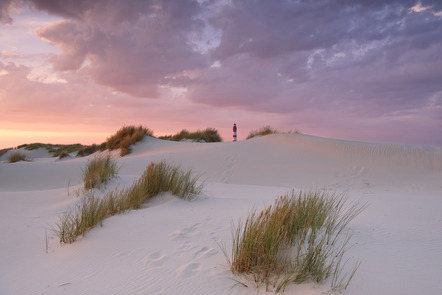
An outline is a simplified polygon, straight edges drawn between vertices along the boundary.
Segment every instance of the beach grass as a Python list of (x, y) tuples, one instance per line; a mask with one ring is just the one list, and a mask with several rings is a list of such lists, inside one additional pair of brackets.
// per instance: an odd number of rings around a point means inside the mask
[(276, 292), (284, 291), (286, 286), (293, 283), (298, 284), (307, 281), (321, 283), (333, 276), (332, 284), (334, 289), (345, 289), (358, 268), (353, 269), (352, 273), (343, 275), (349, 280), (342, 279), (343, 258), (349, 241), (349, 236), (342, 238), (345, 227), (366, 207), (358, 204), (347, 206), (345, 198), (341, 195), (329, 195), (323, 192), (316, 191), (292, 193), (281, 196), (274, 204), (269, 206), (260, 212), (252, 211), (244, 222), (240, 221), (232, 233), (233, 242), (231, 255), (226, 257), (231, 270), (234, 274), (241, 275), (249, 278), (259, 286), (264, 284), (268, 291), (271, 287)]
[(18, 151), (11, 153), (8, 157), (7, 163), (13, 163), (21, 161), (26, 161), (28, 160), (25, 153)]
[(198, 130), (195, 132), (190, 132), (185, 129), (173, 135), (168, 135), (157, 137), (160, 139), (174, 141), (190, 140), (200, 142), (222, 142), (222, 139), (217, 130), (212, 128), (207, 128), (203, 130)]
[(255, 130), (250, 131), (250, 132), (246, 138), (246, 139), (250, 139), (254, 137), (260, 136), (264, 136), (272, 134), (286, 133), (297, 134), (301, 134), (301, 131), (296, 129), (297, 130), (293, 130), (286, 132), (281, 132), (274, 128), (268, 125), (267, 125)]
[(119, 170), (115, 161), (109, 154), (105, 156), (95, 156), (93, 159), (89, 160), (83, 172), (83, 178), (84, 186), (85, 190), (89, 190), (95, 188), (99, 188), (106, 185), (109, 180), (117, 175)]
[(153, 136), (153, 132), (149, 129), (142, 126), (124, 126), (113, 135), (108, 138), (105, 145), (107, 150), (113, 150), (120, 149), (120, 156), (125, 156), (131, 152), (131, 145), (132, 145), (142, 140), (146, 136)]
[(268, 125), (262, 127), (259, 129), (250, 131), (250, 132), (246, 138), (246, 139), (250, 139), (257, 136), (263, 136), (271, 134), (275, 134), (279, 132), (277, 129), (275, 129)]
[(164, 192), (169, 192), (181, 199), (189, 200), (194, 196), (200, 194), (203, 188), (203, 184), (198, 184), (198, 178), (193, 176), (190, 170), (186, 172), (177, 166), (162, 161), (158, 163), (151, 163), (140, 178), (129, 187), (121, 190), (117, 189), (108, 193), (101, 199), (91, 195), (84, 196), (81, 203), (77, 205), (74, 209), (66, 211), (61, 217), (54, 231), (59, 239), (60, 243), (72, 243), (76, 241), (79, 236), (83, 236), (86, 232), (100, 223), (106, 218), (130, 210), (141, 208), (144, 203), (153, 197)]

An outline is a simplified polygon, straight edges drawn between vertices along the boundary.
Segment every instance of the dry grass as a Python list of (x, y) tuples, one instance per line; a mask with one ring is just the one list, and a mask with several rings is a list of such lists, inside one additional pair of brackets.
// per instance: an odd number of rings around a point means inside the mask
[(260, 128), (261, 129), (256, 130), (252, 130), (246, 138), (246, 139), (250, 139), (257, 136), (263, 136), (271, 134), (275, 134), (278, 133), (278, 130), (274, 129), (268, 125), (265, 126)]
[[(357, 268), (343, 278), (341, 274), (343, 265), (342, 260), (350, 238), (341, 238), (345, 226), (363, 210), (365, 206), (355, 205), (347, 206), (345, 200), (342, 196), (330, 195), (316, 191), (296, 194), (293, 190), (290, 195), (281, 196), (275, 203), (259, 213), (255, 211), (250, 214), (244, 223), (240, 222), (233, 232), (233, 244), (231, 256), (226, 256), (232, 272), (249, 278), (259, 286), (264, 284), (267, 290), (273, 288), (275, 292), (282, 292), (288, 284), (310, 281), (321, 283), (332, 276), (332, 289), (346, 288)], [(349, 281), (344, 281), (346, 276)]]
[(268, 125), (265, 126), (260, 128), (261, 129), (256, 130), (252, 130), (246, 138), (246, 139), (250, 139), (257, 136), (264, 136), (272, 134), (284, 133), (297, 134), (302, 134), (301, 131), (297, 130), (293, 130), (286, 132), (281, 132), (276, 129), (275, 129)]
[(108, 155), (106, 156), (97, 156), (90, 160), (88, 162), (84, 171), (83, 175), (84, 189), (89, 190), (95, 188), (99, 188), (103, 185), (106, 185), (109, 180), (114, 177), (118, 174), (118, 170), (116, 162)]
[(13, 163), (21, 161), (27, 161), (27, 158), (25, 153), (18, 151), (11, 153), (8, 157), (8, 163)]
[(94, 196), (85, 196), (81, 203), (72, 210), (68, 211), (62, 215), (56, 229), (54, 230), (61, 243), (74, 243), (79, 236), (83, 236), (86, 232), (100, 223), (106, 218), (129, 210), (141, 208), (142, 204), (151, 198), (163, 192), (170, 192), (180, 198), (188, 200), (201, 193), (203, 185), (197, 185), (197, 178), (191, 176), (191, 171), (184, 172), (180, 167), (168, 164), (163, 161), (159, 163), (151, 163), (140, 178), (131, 186), (125, 189), (112, 191), (107, 194), (100, 200)]
[(131, 152), (131, 145), (132, 145), (142, 140), (146, 136), (153, 136), (153, 132), (150, 130), (141, 126), (136, 127), (134, 126), (124, 126), (118, 131), (113, 135), (107, 139), (106, 144), (106, 149), (113, 150), (120, 149), (120, 155), (125, 156)]

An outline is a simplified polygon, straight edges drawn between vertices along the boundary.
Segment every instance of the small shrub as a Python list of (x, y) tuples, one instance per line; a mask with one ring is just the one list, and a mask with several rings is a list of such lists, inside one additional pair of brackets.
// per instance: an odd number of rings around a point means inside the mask
[(345, 206), (345, 199), (341, 196), (331, 196), (316, 191), (296, 194), (292, 191), (291, 195), (284, 195), (260, 213), (253, 211), (242, 225), (241, 221), (233, 233), (233, 243), (231, 259), (225, 254), (233, 274), (243, 274), (251, 276), (253, 281), (259, 285), (264, 284), (268, 290), (272, 285), (276, 292), (283, 291), (288, 284), (299, 283), (309, 280), (320, 283), (332, 276), (332, 288), (337, 289), (347, 287), (357, 268), (356, 266), (346, 281), (338, 278), (342, 270), (342, 261), (349, 238), (340, 239), (342, 232), (349, 222), (359, 214), (365, 207), (357, 205)]
[(26, 154), (22, 152), (18, 151), (11, 153), (8, 158), (8, 163), (14, 163), (20, 161), (27, 161)]
[(153, 136), (153, 132), (150, 130), (141, 126), (137, 127), (133, 126), (124, 126), (115, 134), (107, 139), (106, 145), (106, 149), (112, 150), (119, 149), (121, 150), (120, 153), (121, 156), (125, 156), (131, 152), (130, 146), (142, 140), (146, 136)]
[(246, 138), (246, 139), (250, 139), (257, 136), (263, 136), (271, 134), (275, 134), (278, 133), (278, 130), (274, 129), (268, 125), (265, 126), (257, 130), (252, 130)]
[(78, 237), (85, 234), (88, 230), (100, 223), (106, 218), (123, 212), (129, 210), (141, 208), (142, 204), (151, 198), (163, 192), (169, 191), (173, 194), (180, 198), (188, 200), (194, 196), (201, 193), (203, 185), (197, 185), (197, 178), (191, 177), (191, 171), (186, 172), (177, 167), (163, 162), (157, 163), (151, 163), (140, 178), (131, 186), (125, 189), (112, 191), (105, 195), (102, 199), (98, 199), (93, 196), (85, 197), (80, 205), (76, 206), (74, 210), (68, 211), (61, 216), (55, 232), (61, 243), (74, 243)]
[(118, 169), (115, 161), (109, 156), (96, 157), (89, 161), (84, 171), (83, 182), (84, 180), (84, 189), (88, 190), (101, 187), (101, 185), (106, 185), (109, 180), (117, 175)]

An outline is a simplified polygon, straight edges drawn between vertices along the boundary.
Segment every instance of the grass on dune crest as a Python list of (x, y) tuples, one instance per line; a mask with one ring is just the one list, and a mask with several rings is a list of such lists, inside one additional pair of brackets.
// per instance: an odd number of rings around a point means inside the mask
[(142, 140), (146, 136), (153, 136), (153, 132), (149, 129), (141, 126), (136, 127), (134, 126), (124, 126), (113, 135), (107, 139), (105, 146), (106, 146), (106, 149), (111, 150), (120, 149), (120, 155), (125, 156), (131, 152), (131, 145), (132, 145)]
[(85, 196), (80, 204), (73, 209), (66, 212), (61, 216), (59, 222), (56, 226), (55, 232), (59, 239), (60, 243), (72, 243), (76, 241), (79, 236), (83, 236), (86, 232), (102, 222), (106, 218), (129, 210), (138, 209), (147, 201), (158, 194), (165, 192), (170, 192), (179, 198), (188, 200), (201, 193), (203, 186), (197, 184), (198, 178), (192, 176), (191, 171), (183, 171), (180, 167), (172, 165), (163, 161), (158, 163), (151, 163), (140, 178), (131, 186), (122, 190), (115, 190), (110, 192), (100, 199), (94, 196)]
[(356, 271), (358, 264), (349, 272), (343, 274), (342, 270), (345, 265), (343, 259), (350, 237), (343, 234), (345, 228), (365, 207), (358, 204), (354, 205), (347, 205), (344, 196), (330, 195), (316, 191), (296, 193), (292, 192), (276, 200), (275, 204), (260, 212), (253, 211), (244, 222), (240, 222), (233, 231), (233, 241), (232, 252), (230, 257), (224, 251), (232, 272), (252, 280), (259, 286), (264, 284), (267, 290), (272, 288), (276, 292), (283, 292), (287, 285), (310, 281), (321, 283), (332, 277), (331, 286), (333, 290), (342, 290), (346, 288)]
[(268, 125), (264, 126), (259, 129), (250, 131), (250, 132), (246, 138), (246, 139), (250, 139), (257, 136), (264, 136), (272, 134), (285, 133), (289, 133), (300, 134), (302, 133), (298, 130), (291, 131), (287, 132), (281, 132), (276, 129), (275, 129)]
[[(61, 144), (50, 144), (38, 143), (24, 144), (17, 147), (18, 148), (23, 148), (27, 150), (34, 150), (40, 148), (44, 148), (54, 157), (64, 158), (75, 152), (77, 157), (84, 157), (99, 151), (111, 150), (109, 151), (120, 149), (120, 156), (125, 156), (131, 152), (131, 146), (142, 140), (146, 136), (153, 136), (153, 131), (142, 126), (123, 126), (114, 134), (108, 137), (106, 141), (100, 144), (85, 145), (79, 144), (69, 144), (65, 145)], [(169, 135), (158, 137), (161, 139), (174, 141), (189, 140), (201, 142), (221, 142), (222, 139), (217, 130), (213, 128), (207, 128), (194, 132), (190, 132), (184, 129), (180, 132), (174, 135)], [(13, 148), (0, 149), (0, 156), (1, 156)]]
[(185, 129), (184, 128), (181, 132), (174, 134), (176, 135), (168, 135), (159, 137), (159, 139), (175, 141), (188, 140), (204, 142), (221, 142), (222, 140), (221, 136), (219, 135), (217, 130), (212, 128), (207, 128), (203, 130), (199, 130), (195, 132), (190, 132)]
[(106, 185), (109, 180), (114, 177), (118, 174), (118, 170), (116, 162), (108, 155), (104, 156), (95, 156), (93, 159), (89, 160), (83, 173), (84, 189), (89, 190), (95, 188), (99, 188), (103, 185)]

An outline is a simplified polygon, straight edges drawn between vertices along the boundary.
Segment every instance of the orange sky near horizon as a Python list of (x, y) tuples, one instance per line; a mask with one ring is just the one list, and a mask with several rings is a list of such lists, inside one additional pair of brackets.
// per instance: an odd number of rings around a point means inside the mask
[(0, 149), (13, 148), (23, 144), (38, 143), (61, 144), (73, 144), (78, 143), (87, 145), (95, 143), (98, 144), (106, 140), (106, 138), (111, 134), (104, 132), (78, 132), (70, 131), (66, 132), (52, 131), (32, 131), (16, 130), (0, 129)]

